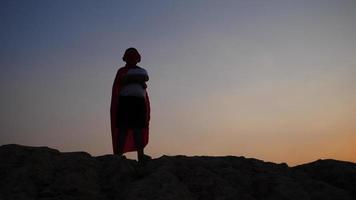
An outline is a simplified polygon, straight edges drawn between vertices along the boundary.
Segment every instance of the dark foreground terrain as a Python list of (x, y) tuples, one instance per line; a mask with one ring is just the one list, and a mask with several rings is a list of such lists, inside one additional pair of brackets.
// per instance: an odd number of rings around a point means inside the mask
[(170, 200), (198, 199), (207, 200), (216, 199), (220, 200), (231, 199), (251, 200), (256, 199), (321, 199), (325, 200), (330, 199), (340, 200), (345, 199), (356, 199), (356, 164), (352, 163), (333, 160), (320, 160), (295, 167), (289, 167), (285, 164), (278, 164), (240, 157), (229, 156), (225, 157), (205, 157), (165, 156), (152, 160), (143, 167), (138, 167), (136, 161), (121, 158), (111, 155), (94, 157), (84, 152), (78, 152), (62, 153), (57, 150), (44, 147), (30, 147), (15, 145), (0, 146), (0, 200), (44, 199), (49, 200), (69, 200), (74, 199), (99, 200), (120, 199), (137, 200), (135, 199)]

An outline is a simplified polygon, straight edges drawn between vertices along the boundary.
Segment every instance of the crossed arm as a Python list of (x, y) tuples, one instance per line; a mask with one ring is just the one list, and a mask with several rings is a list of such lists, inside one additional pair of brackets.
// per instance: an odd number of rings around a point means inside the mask
[(125, 85), (135, 83), (141, 84), (144, 88), (147, 88), (147, 86), (145, 82), (147, 82), (149, 79), (150, 78), (146, 75), (125, 75), (122, 80), (121, 83), (123, 85)]

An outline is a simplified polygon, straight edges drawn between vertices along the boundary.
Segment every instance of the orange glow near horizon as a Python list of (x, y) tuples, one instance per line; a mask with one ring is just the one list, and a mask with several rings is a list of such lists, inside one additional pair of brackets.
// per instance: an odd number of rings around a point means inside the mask
[[(335, 1), (216, 1), (212, 0), (192, 1), (159, 0), (154, 1), (38, 1), (0, 1), (1, 19), (0, 46), (0, 91), (1, 95), (0, 112), (0, 145), (12, 143), (34, 146), (47, 146), (64, 151), (85, 151), (95, 156), (112, 153), (109, 113), (112, 85), (118, 68), (124, 65), (121, 58), (125, 48), (136, 47), (142, 56), (142, 62), (138, 64), (147, 70), (149, 75), (148, 90), (152, 107), (149, 143), (145, 151), (154, 157), (169, 155), (245, 156), (273, 162), (286, 162), (291, 166), (326, 158), (356, 162), (356, 22), (356, 1), (341, 0)], [(136, 158), (136, 153), (129, 153), (127, 157)]]

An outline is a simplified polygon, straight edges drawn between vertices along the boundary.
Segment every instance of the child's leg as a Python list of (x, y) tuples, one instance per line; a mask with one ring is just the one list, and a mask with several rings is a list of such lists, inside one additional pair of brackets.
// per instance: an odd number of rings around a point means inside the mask
[(139, 128), (135, 128), (134, 131), (134, 137), (135, 143), (137, 150), (138, 161), (139, 159), (140, 161), (143, 157), (144, 153), (143, 143), (143, 139), (142, 130)]
[(141, 164), (145, 164), (146, 161), (151, 160), (151, 157), (147, 155), (144, 154), (143, 136), (142, 129), (138, 128), (139, 129), (134, 129), (134, 133), (135, 143), (137, 148), (137, 152), (138, 162)]
[(118, 145), (119, 155), (123, 155), (123, 151), (126, 139), (127, 133), (128, 132), (127, 129), (121, 128), (119, 131)]

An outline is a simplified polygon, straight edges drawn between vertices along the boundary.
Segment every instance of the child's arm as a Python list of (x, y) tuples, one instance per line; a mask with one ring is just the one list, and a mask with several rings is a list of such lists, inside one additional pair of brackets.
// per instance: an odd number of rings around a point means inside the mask
[(124, 76), (121, 83), (124, 85), (130, 84), (133, 83), (137, 83), (141, 84), (146, 88), (147, 86), (145, 82), (147, 82), (149, 79), (148, 75), (144, 75), (140, 74), (141, 75), (136, 74), (134, 75), (128, 75)]

